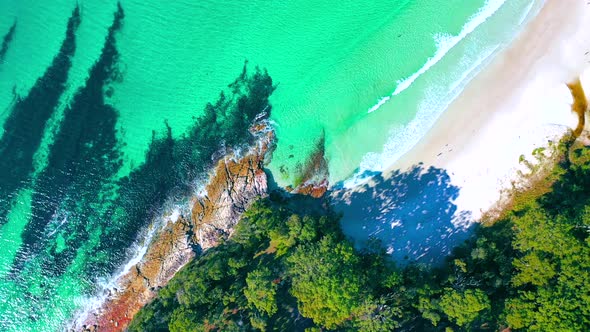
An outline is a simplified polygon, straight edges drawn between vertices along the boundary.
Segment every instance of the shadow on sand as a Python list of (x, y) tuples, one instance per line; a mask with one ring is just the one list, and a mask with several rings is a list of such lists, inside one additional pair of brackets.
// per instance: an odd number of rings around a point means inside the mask
[(373, 239), (380, 240), (393, 259), (401, 265), (416, 261), (422, 263), (433, 263), (442, 262), (444, 257), (456, 246), (468, 237), (471, 223), (471, 213), (464, 211), (459, 211), (453, 201), (458, 197), (460, 188), (451, 184), (449, 176), (445, 170), (433, 167), (425, 168), (421, 163), (404, 172), (397, 171), (385, 176), (377, 174), (367, 183), (352, 190), (340, 189), (332, 193), (332, 203), (336, 211), (343, 213), (341, 224), (345, 234), (353, 239), (357, 247), (364, 247)]

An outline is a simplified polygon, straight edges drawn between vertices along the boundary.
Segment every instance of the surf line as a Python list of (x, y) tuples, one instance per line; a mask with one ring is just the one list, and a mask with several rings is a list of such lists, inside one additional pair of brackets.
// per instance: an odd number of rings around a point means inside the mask
[(397, 81), (397, 86), (395, 90), (390, 96), (382, 97), (375, 105), (368, 109), (367, 113), (371, 113), (377, 110), (394, 96), (397, 96), (410, 87), (416, 80), (444, 58), (445, 55), (465, 38), (477, 29), (480, 25), (484, 23), (500, 9), (507, 0), (488, 0), (484, 6), (475, 14), (473, 15), (463, 27), (459, 34), (455, 36), (440, 33), (435, 35), (434, 38), (437, 46), (437, 50), (434, 56), (429, 58), (423, 66), (416, 72), (407, 78)]

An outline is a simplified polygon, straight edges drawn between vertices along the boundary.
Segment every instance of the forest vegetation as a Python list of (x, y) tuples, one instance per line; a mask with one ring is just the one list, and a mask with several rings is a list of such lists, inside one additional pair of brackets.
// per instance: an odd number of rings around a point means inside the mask
[(566, 143), (562, 148), (562, 157), (542, 185), (548, 189), (519, 193), (508, 211), (504, 211), (500, 219), (479, 226), (472, 237), (459, 247), (438, 268), (412, 264), (401, 268), (391, 261), (377, 240), (369, 249), (357, 250), (341, 231), (338, 215), (328, 210), (306, 209), (300, 201), (294, 204), (289, 196), (276, 193), (255, 203), (243, 216), (233, 236), (223, 244), (205, 252), (182, 269), (148, 306), (142, 309), (132, 322), (129, 331), (329, 331), (496, 331), (508, 328), (514, 331), (590, 331), (590, 149), (585, 147), (572, 148)]

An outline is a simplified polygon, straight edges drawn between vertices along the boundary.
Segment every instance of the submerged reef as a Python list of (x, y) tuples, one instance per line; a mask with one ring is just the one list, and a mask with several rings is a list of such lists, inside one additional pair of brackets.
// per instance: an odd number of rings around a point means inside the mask
[(3, 37), (1, 46), (0, 47), (0, 64), (2, 63), (8, 50), (10, 44), (14, 36), (15, 30), (16, 32), (17, 21), (15, 20), (4, 37)]
[[(77, 6), (68, 21), (65, 37), (58, 53), (43, 75), (38, 79), (30, 90), (27, 96), (17, 98), (11, 107), (10, 113), (3, 126), (4, 132), (0, 139), (0, 169), (4, 170), (0, 175), (0, 197), (0, 225), (6, 224), (8, 212), (12, 203), (11, 195), (26, 185), (29, 181), (34, 168), (33, 157), (40, 145), (47, 122), (57, 108), (61, 96), (65, 90), (76, 47), (76, 32), (80, 24), (80, 12)], [(16, 28), (16, 22), (4, 39), (0, 53), (0, 63)]]

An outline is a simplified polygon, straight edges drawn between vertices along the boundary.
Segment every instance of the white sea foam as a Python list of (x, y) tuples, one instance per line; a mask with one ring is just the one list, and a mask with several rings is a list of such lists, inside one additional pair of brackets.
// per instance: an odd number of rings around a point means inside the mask
[(377, 103), (368, 110), (368, 113), (371, 113), (377, 110), (378, 109), (389, 100), (390, 100), (391, 97), (387, 96), (379, 99)]
[[(507, 0), (488, 0), (484, 6), (475, 14), (474, 14), (462, 28), (459, 34), (455, 36), (448, 34), (440, 33), (433, 36), (435, 41), (437, 50), (434, 56), (428, 59), (424, 65), (416, 72), (407, 78), (397, 81), (397, 87), (391, 96), (395, 96), (400, 94), (407, 89), (421, 76), (443, 59), (445, 55), (465, 38), (477, 29), (480, 25), (484, 23), (500, 9)], [(392, 98), (387, 96), (380, 98), (376, 105), (368, 109), (367, 113), (371, 113), (377, 110), (388, 101)], [(526, 11), (525, 18), (531, 10), (532, 4)]]
[(178, 220), (181, 215), (180, 209), (179, 208), (175, 208), (169, 216), (168, 215), (168, 220), (173, 223), (174, 223)]
[(54, 235), (62, 226), (68, 222), (68, 215), (64, 216), (60, 222), (55, 228), (55, 229), (48, 234), (47, 237), (50, 237)]
[(530, 17), (531, 11), (533, 8), (534, 3), (535, 5), (535, 1), (531, 1), (527, 8), (523, 13), (519, 20), (519, 26), (523, 24), (526, 20), (526, 19)]
[(120, 279), (130, 271), (135, 265), (141, 261), (147, 252), (147, 250), (157, 230), (161, 228), (162, 224), (161, 220), (158, 220), (147, 228), (143, 236), (130, 247), (131, 257), (116, 273), (109, 278), (106, 278), (98, 281), (97, 286), (98, 291), (94, 297), (85, 297), (80, 299), (81, 307), (79, 314), (75, 315), (75, 319), (71, 326), (77, 328), (81, 328), (81, 326), (86, 320), (91, 312), (95, 311), (102, 306), (102, 305), (113, 292), (116, 292), (116, 290), (119, 285)]
[[(384, 148), (384, 152), (378, 157), (379, 163), (379, 170), (382, 171), (392, 164), (415, 145), (428, 129), (432, 127), (438, 118), (455, 98), (460, 94), (466, 83), (472, 79), (482, 66), (482, 64), (492, 56), (498, 49), (500, 45), (496, 45), (484, 52), (480, 52), (480, 57), (475, 61), (465, 70), (460, 72), (460, 76), (447, 86), (433, 86), (426, 91), (425, 97), (420, 104), (416, 116), (407, 126), (390, 136)], [(466, 63), (471, 56), (467, 55), (463, 58), (462, 63)]]
[[(454, 80), (450, 82), (442, 80), (429, 86), (425, 93), (422, 101), (419, 105), (417, 114), (414, 119), (404, 126), (397, 126), (391, 129), (387, 140), (381, 153), (367, 153), (363, 158), (358, 171), (352, 177), (345, 180), (341, 185), (346, 188), (351, 188), (367, 181), (370, 176), (371, 172), (382, 172), (407, 152), (415, 145), (428, 129), (432, 127), (438, 118), (448, 106), (461, 92), (464, 86), (478, 73), (480, 68), (490, 61), (493, 55), (499, 51), (504, 44), (498, 44), (490, 46), (484, 51), (472, 50), (472, 54), (463, 56), (455, 72), (447, 76)], [(435, 38), (439, 47), (435, 57), (431, 58), (418, 72), (403, 81), (392, 95), (398, 94), (409, 87), (416, 79), (437, 63), (456, 45), (494, 14), (507, 1), (503, 0), (489, 0), (464, 26), (459, 35), (454, 36), (439, 34)], [(527, 18), (532, 16), (533, 2), (525, 10), (523, 16), (519, 21), (519, 26), (526, 22)], [(369, 109), (369, 113), (376, 110), (388, 101), (381, 98), (378, 104)]]
[(408, 88), (422, 75), (435, 65), (454, 47), (462, 40), (474, 31), (489, 18), (497, 12), (506, 1), (507, 0), (488, 0), (484, 6), (474, 15), (473, 15), (463, 27), (460, 33), (456, 36), (441, 34), (435, 35), (435, 41), (437, 45), (437, 50), (434, 56), (428, 59), (428, 61), (415, 73), (409, 77), (398, 82), (396, 89), (392, 95), (394, 96), (400, 94)]
[(343, 187), (352, 188), (366, 181), (371, 176), (365, 176), (365, 172), (382, 172), (415, 145), (428, 129), (432, 127), (438, 118), (455, 98), (460, 94), (464, 87), (492, 57), (499, 50), (501, 45), (494, 45), (483, 51), (475, 49), (463, 56), (455, 72), (448, 76), (456, 79), (450, 82), (443, 81), (438, 84), (431, 84), (425, 92), (423, 100), (419, 103), (417, 115), (405, 126), (396, 126), (390, 130), (389, 137), (381, 153), (369, 153), (365, 155), (356, 174), (343, 182)]

